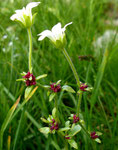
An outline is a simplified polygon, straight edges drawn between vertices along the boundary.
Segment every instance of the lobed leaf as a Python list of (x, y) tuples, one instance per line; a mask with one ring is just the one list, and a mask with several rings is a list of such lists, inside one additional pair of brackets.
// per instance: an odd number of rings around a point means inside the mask
[(62, 88), (63, 91), (66, 91), (72, 93), (76, 93), (73, 89), (73, 88), (67, 85), (64, 85)]
[(74, 136), (79, 132), (81, 131), (81, 126), (79, 125), (75, 125), (75, 126), (71, 128), (69, 132), (69, 136)]

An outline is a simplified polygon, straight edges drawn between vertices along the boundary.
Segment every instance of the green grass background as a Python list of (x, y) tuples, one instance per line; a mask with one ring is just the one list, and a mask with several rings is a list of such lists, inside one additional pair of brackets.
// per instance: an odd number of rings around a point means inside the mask
[[(33, 9), (33, 12), (37, 11), (38, 13), (32, 28), (33, 40), (33, 69), (35, 76), (43, 74), (48, 74), (47, 78), (40, 80), (40, 84), (49, 84), (50, 81), (55, 82), (61, 79), (63, 84), (66, 82), (76, 90), (76, 83), (72, 72), (61, 51), (57, 49), (46, 39), (41, 42), (37, 41), (37, 34), (46, 29), (51, 29), (56, 23), (61, 22), (63, 27), (67, 23), (72, 21), (73, 23), (71, 26), (67, 27), (66, 36), (67, 34), (67, 43), (66, 48), (76, 68), (82, 82), (87, 82), (90, 86), (94, 87), (93, 92), (95, 98), (91, 97), (92, 93), (87, 94), (85, 93), (82, 100), (82, 112), (88, 129), (94, 130), (98, 130), (104, 134), (100, 137), (103, 143), (95, 145), (98, 150), (118, 150), (118, 96), (118, 45), (115, 41), (117, 33), (106, 46), (106, 50), (108, 51), (108, 56), (106, 60), (106, 64), (104, 70), (101, 64), (104, 57), (104, 53), (105, 49), (101, 50), (99, 56), (95, 57), (96, 53), (95, 47), (93, 46), (93, 42), (107, 30), (113, 30), (117, 31), (117, 27), (113, 23), (114, 20), (118, 18), (118, 0), (45, 0), (41, 0), (41, 3), (38, 7)], [(20, 73), (24, 71), (28, 72), (28, 39), (26, 30), (20, 27), (17, 23), (10, 20), (10, 17), (16, 9), (20, 9), (31, 1), (29, 0), (6, 0), (4, 1), (0, 0), (0, 128), (9, 109), (20, 94), (23, 96), (25, 85), (20, 82), (16, 82), (16, 79), (21, 78)], [(34, 124), (30, 121), (26, 115), (21, 124), (20, 135), (19, 133), (16, 150), (51, 150), (55, 149), (51, 142), (51, 136), (47, 139), (39, 132)], [(27, 110), (34, 119), (42, 126), (42, 123), (40, 119), (41, 116), (47, 117), (53, 108), (53, 104), (48, 102), (48, 98), (46, 92), (43, 88), (39, 88), (34, 96), (32, 97), (27, 106)], [(75, 107), (77, 103), (76, 95), (71, 95), (67, 93), (60, 93), (59, 108), (62, 116), (66, 121), (71, 112), (75, 113), (76, 111)], [(12, 150), (14, 143), (17, 127), (19, 123), (21, 112), (20, 112), (11, 123), (4, 134), (4, 149), (7, 150), (7, 142), (8, 136), (10, 133), (11, 139), (11, 150)], [(76, 140), (79, 146), (79, 150), (91, 150), (92, 148), (89, 141), (85, 143), (82, 133), (80, 133)], [(95, 59), (87, 61), (87, 60), (80, 61), (78, 57), (81, 55), (91, 55)], [(93, 107), (92, 119), (90, 116), (90, 109), (93, 99), (94, 99), (96, 103)], [(2, 39), (5, 34), (8, 35), (7, 39)], [(13, 42), (13, 46), (9, 46), (9, 42)], [(8, 52), (3, 52), (4, 47)], [(11, 126), (11, 133), (8, 132)], [(58, 145), (62, 148), (62, 144)]]

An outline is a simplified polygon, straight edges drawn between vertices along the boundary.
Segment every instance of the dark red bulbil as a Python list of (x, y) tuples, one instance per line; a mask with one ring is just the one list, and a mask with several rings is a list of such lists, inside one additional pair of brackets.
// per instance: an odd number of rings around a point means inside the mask
[(73, 123), (76, 123), (80, 120), (79, 117), (78, 117), (75, 115), (73, 115)]
[(70, 138), (67, 134), (65, 137), (65, 139), (69, 140), (67, 139), (71, 139), (71, 136)]
[(85, 85), (83, 82), (80, 86), (80, 90), (82, 91), (86, 91), (86, 89), (88, 86), (89, 85)]
[(50, 128), (51, 131), (55, 129), (55, 126), (53, 124)]
[(57, 122), (54, 129), (57, 130), (59, 129), (59, 124)]
[[(26, 86), (28, 86), (35, 85), (36, 84), (36, 80), (34, 75), (32, 75), (34, 74), (29, 72), (24, 76), (22, 77), (26, 79)], [(31, 78), (31, 79), (30, 80), (30, 78)]]
[(52, 119), (52, 122), (50, 123), (51, 125), (50, 130), (53, 131), (54, 129), (57, 130), (59, 129), (59, 124), (54, 120), (56, 119)]
[(95, 139), (99, 137), (96, 133), (95, 130), (93, 133), (92, 131), (90, 135), (92, 139)]
[(55, 84), (57, 83), (54, 83), (50, 84), (51, 89), (50, 87), (50, 89), (54, 92), (56, 93), (61, 91), (61, 87), (60, 84), (56, 85)]

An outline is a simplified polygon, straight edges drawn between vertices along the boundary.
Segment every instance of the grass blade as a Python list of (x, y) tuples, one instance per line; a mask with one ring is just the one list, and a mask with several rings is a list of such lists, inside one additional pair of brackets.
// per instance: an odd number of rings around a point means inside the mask
[(2, 150), (3, 144), (3, 136), (4, 132), (11, 120), (13, 114), (20, 100), (20, 95), (19, 97), (15, 103), (11, 108), (8, 113), (2, 125), (0, 132), (0, 150)]
[(90, 112), (90, 116), (92, 116), (92, 112), (94, 105), (96, 102), (96, 97), (97, 97), (100, 85), (100, 84), (102, 80), (105, 68), (107, 62), (108, 54), (108, 49), (106, 49), (104, 55), (102, 62), (99, 68), (99, 70), (97, 74), (96, 81), (94, 86), (94, 90), (91, 97), (91, 105)]

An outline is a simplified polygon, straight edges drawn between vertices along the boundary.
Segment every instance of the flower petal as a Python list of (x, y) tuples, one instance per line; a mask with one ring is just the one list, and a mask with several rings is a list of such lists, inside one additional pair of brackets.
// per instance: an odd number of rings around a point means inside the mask
[(39, 2), (31, 2), (26, 6), (26, 10), (29, 9), (31, 9), (39, 5), (41, 3)]
[(47, 37), (51, 40), (54, 41), (55, 41), (54, 37), (51, 31), (50, 30), (46, 30), (41, 33), (37, 35), (40, 36), (38, 39), (40, 41)]
[(56, 40), (59, 40), (62, 36), (62, 32), (61, 23), (59, 21), (59, 23), (55, 25), (52, 29), (53, 36), (54, 36)]
[(67, 26), (72, 24), (74, 22), (71, 22), (67, 24), (63, 27), (62, 31), (63, 29), (63, 33), (65, 31)]
[(13, 14), (10, 18), (13, 22), (18, 16), (17, 14)]
[(54, 33), (59, 32), (57, 31), (61, 30), (61, 23), (59, 21), (59, 23), (54, 26), (53, 25), (52, 32)]

